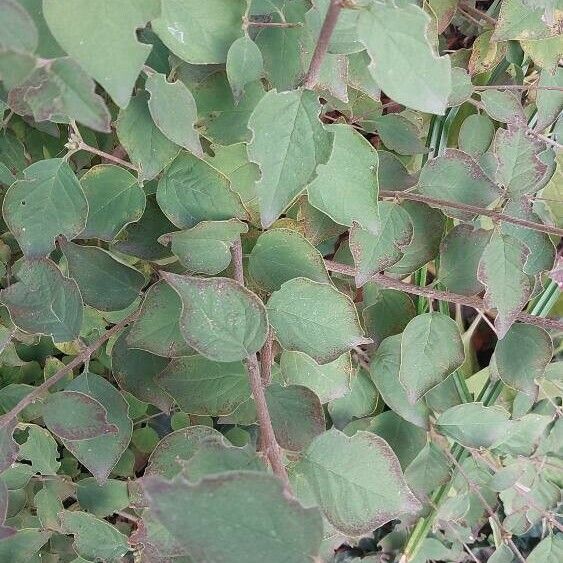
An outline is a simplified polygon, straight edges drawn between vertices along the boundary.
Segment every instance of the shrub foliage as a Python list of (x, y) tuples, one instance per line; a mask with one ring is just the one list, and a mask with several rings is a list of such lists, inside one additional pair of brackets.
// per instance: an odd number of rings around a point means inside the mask
[(363, 0), (0, 0), (0, 181), (3, 219), (0, 243), (0, 561), (302, 563), (309, 561), (426, 561), (559, 562), (563, 560), (560, 519), (562, 371), (557, 355), (562, 325), (552, 314), (563, 278), (555, 249), (561, 236), (563, 75), (560, 1)]

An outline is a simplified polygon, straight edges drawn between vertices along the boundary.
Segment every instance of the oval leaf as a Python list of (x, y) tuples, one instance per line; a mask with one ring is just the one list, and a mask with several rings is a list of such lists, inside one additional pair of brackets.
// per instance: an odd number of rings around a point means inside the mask
[(268, 323), (264, 306), (257, 296), (233, 280), (226, 278), (204, 279), (162, 272), (163, 277), (179, 295), (182, 302), (182, 314), (180, 320), (180, 329), (187, 343), (193, 348), (208, 359), (221, 362), (231, 362), (243, 359), (259, 350), (265, 342)]
[(280, 290), (273, 293), (267, 304), (270, 321), (280, 343), (285, 349), (305, 352), (321, 364), (331, 362), (355, 346), (371, 342), (369, 339), (364, 338), (355, 307), (349, 298), (329, 284), (322, 284), (303, 278), (296, 278), (283, 284)]

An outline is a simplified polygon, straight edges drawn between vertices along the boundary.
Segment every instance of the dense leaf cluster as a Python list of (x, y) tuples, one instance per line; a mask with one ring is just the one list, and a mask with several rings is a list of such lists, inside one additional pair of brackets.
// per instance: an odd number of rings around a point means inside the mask
[(309, 561), (470, 561), (553, 563), (563, 561), (560, 507), (563, 368), (558, 360), (562, 323), (548, 314), (562, 310), (557, 283), (563, 281), (556, 248), (562, 229), (563, 50), (561, 1), (369, 0), (0, 0), (0, 196), (2, 200), (0, 247), (0, 561), (302, 563)]

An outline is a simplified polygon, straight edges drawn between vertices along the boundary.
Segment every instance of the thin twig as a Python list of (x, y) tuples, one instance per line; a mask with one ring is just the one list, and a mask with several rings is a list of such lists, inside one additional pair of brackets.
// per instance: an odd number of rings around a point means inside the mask
[(109, 339), (138, 317), (140, 311), (136, 311), (118, 323), (108, 330), (92, 344), (84, 349), (82, 352), (43, 383), (37, 387), (20, 401), (7, 413), (0, 418), (0, 428), (4, 427), (14, 419), (27, 407), (39, 399), (54, 385), (62, 379), (75, 368), (83, 364)]
[(342, 6), (342, 0), (331, 0), (312, 57), (308, 70), (303, 82), (303, 86), (308, 89), (313, 89), (318, 81), (323, 60), (327, 52), (331, 37), (339, 16)]
[(458, 10), (460, 14), (472, 23), (479, 27), (489, 27), (490, 25), (488, 22), (481, 20), (478, 19), (465, 10), (463, 8), (461, 5), (458, 5)]
[(265, 342), (261, 350), (260, 355), (261, 378), (264, 386), (270, 385), (271, 379), (271, 370), (273, 363), (273, 332), (270, 328)]
[[(557, 142), (546, 136), (539, 133), (532, 128), (526, 127), (526, 133), (539, 139), (545, 143), (559, 150), (563, 149), (563, 145)], [(471, 98), (469, 98), (465, 101), (482, 111), (486, 111), (484, 104), (475, 100)]]
[(137, 168), (129, 162), (107, 153), (89, 145), (83, 142), (80, 142), (77, 147), (77, 150), (84, 150), (91, 153), (101, 157), (107, 160), (115, 163), (130, 169), (136, 172), (138, 172)]
[(507, 215), (500, 212), (462, 203), (444, 200), (421, 194), (411, 192), (380, 190), (379, 196), (399, 200), (403, 199), (421, 202), (436, 207), (443, 207), (465, 211), (472, 214), (487, 216), (495, 221), (509, 223), (539, 232), (563, 236), (563, 228), (530, 221)]
[(532, 129), (527, 129), (527, 132), (531, 135), (539, 139), (545, 143), (558, 149), (559, 150), (563, 149), (563, 145), (544, 135), (539, 133)]
[(531, 89), (535, 90), (558, 91), (563, 91), (563, 87), (553, 86), (541, 86), (536, 83), (528, 84), (492, 85), (485, 85), (479, 86), (477, 85), (472, 88), (476, 91), (489, 90), (527, 90)]
[[(563, 526), (557, 520), (557, 516), (551, 511), (547, 511), (538, 505), (530, 493), (530, 489), (526, 487), (517, 481), (513, 484), (513, 488), (519, 493), (526, 498), (527, 502), (537, 511), (545, 517), (552, 527), (556, 527), (561, 532), (563, 532)], [(474, 449), (470, 448), (466, 448), (473, 458), (483, 463), (496, 473), (504, 468), (502, 465), (499, 466), (486, 456)]]
[(494, 510), (482, 494), (479, 487), (467, 474), (460, 463), (458, 461), (446, 448), (443, 452), (456, 468), (466, 481), (471, 491), (477, 496), (484, 507), (488, 515), (496, 524), (501, 531), (504, 538), (507, 544), (521, 563), (526, 563), (526, 561), (517, 547), (512, 540), (511, 535), (505, 528)]
[[(248, 355), (245, 361), (252, 393), (255, 402), (257, 414), (261, 435), (261, 441), (265, 455), (269, 461), (273, 471), (280, 479), (283, 483), (285, 490), (291, 492), (288, 475), (282, 457), (281, 449), (276, 439), (272, 424), (266, 399), (260, 371), (260, 367), (256, 353)], [(243, 263), (242, 260), (243, 255), (241, 242), (239, 238), (231, 248), (232, 259), (234, 270), (234, 279), (242, 285), (244, 285)]]
[(263, 28), (295, 28), (304, 26), (301, 22), (263, 22), (249, 20), (242, 25), (246, 25), (246, 28), (250, 27)]
[(463, 9), (464, 11), (477, 18), (478, 18), (494, 27), (495, 27), (498, 21), (494, 18), (472, 6), (463, 2), (459, 3), (459, 8)]
[(138, 172), (137, 168), (133, 164), (118, 157), (100, 150), (85, 143), (75, 121), (76, 120), (70, 120), (70, 126), (72, 131), (69, 137), (69, 143), (64, 146), (69, 147), (70, 151), (67, 157), (76, 152), (82, 150), (86, 151), (101, 157), (107, 160), (123, 166), (135, 171)]
[[(487, 308), (483, 300), (477, 297), (469, 297), (442, 290), (438, 290), (427, 286), (417, 286), (388, 276), (384, 274), (374, 274), (370, 279), (383, 287), (429, 298), (441, 300), (469, 307), (479, 312), (486, 310)], [(541, 327), (546, 329), (563, 330), (563, 322), (554, 319), (544, 318), (529, 314), (521, 311), (516, 317), (519, 321)], [(325, 260), (325, 266), (330, 271), (339, 273), (351, 276), (355, 276), (356, 272), (353, 267), (328, 260)]]

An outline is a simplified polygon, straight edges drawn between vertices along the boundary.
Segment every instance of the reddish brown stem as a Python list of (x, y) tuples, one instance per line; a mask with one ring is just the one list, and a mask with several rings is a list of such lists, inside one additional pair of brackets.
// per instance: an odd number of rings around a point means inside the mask
[[(418, 286), (381, 274), (376, 274), (370, 279), (383, 287), (425, 297), (449, 302), (469, 307), (479, 311), (485, 311), (487, 308), (483, 300), (477, 297), (469, 297), (429, 287)], [(551, 329), (563, 331), (563, 323), (554, 319), (537, 317), (521, 311), (517, 316), (517, 319), (528, 324), (532, 324), (547, 329)], [(336, 272), (351, 276), (355, 276), (355, 270), (353, 267), (338, 263), (329, 260), (325, 260), (326, 267), (329, 271)]]
[[(260, 367), (256, 353), (248, 355), (245, 361), (252, 393), (255, 402), (257, 414), (261, 435), (261, 443), (264, 453), (269, 461), (273, 471), (280, 479), (283, 482), (285, 490), (290, 491), (290, 486), (287, 471), (283, 462), (281, 449), (276, 439), (272, 424), (270, 415), (266, 400)], [(234, 271), (234, 279), (244, 286), (243, 260), (242, 246), (239, 238), (231, 248), (232, 259)]]
[(270, 385), (271, 379), (271, 370), (273, 362), (273, 332), (270, 328), (266, 341), (261, 349), (260, 356), (261, 377), (264, 386)]
[(102, 151), (83, 142), (80, 142), (78, 146), (78, 150), (84, 150), (91, 153), (101, 157), (101, 158), (106, 160), (120, 165), (130, 169), (137, 172), (137, 168), (129, 162), (105, 152)]
[(339, 16), (342, 6), (342, 0), (331, 0), (329, 7), (327, 11), (319, 37), (312, 56), (308, 70), (303, 82), (303, 86), (308, 89), (313, 89), (318, 81), (323, 60), (327, 52), (331, 37)]
[(86, 347), (72, 360), (21, 400), (7, 413), (0, 418), (0, 427), (4, 427), (15, 418), (27, 407), (42, 397), (47, 391), (75, 368), (86, 362), (104, 343), (138, 317), (139, 311), (137, 311), (121, 321), (108, 330), (92, 344)]
[(495, 211), (471, 205), (438, 199), (433, 197), (406, 191), (396, 191), (380, 190), (379, 195), (381, 197), (410, 200), (425, 203), (435, 207), (443, 207), (465, 211), (472, 214), (486, 216), (498, 222), (504, 222), (509, 223), (529, 229), (559, 236), (563, 236), (563, 229), (558, 227), (526, 220), (511, 216)]

